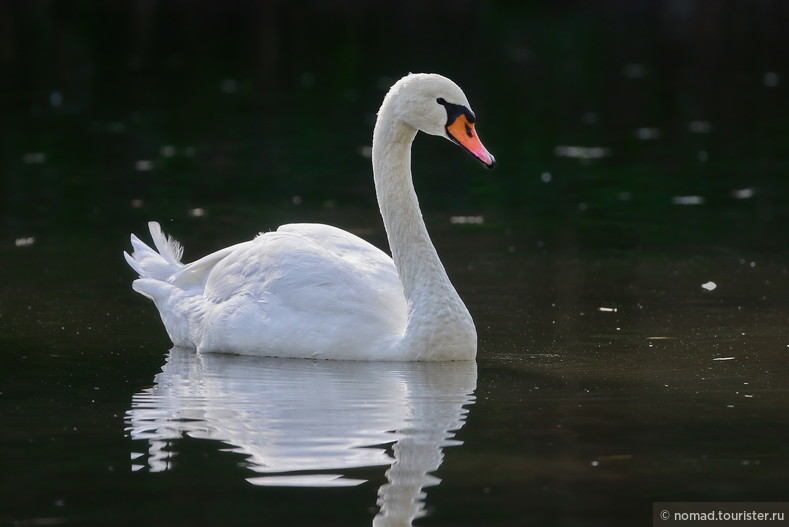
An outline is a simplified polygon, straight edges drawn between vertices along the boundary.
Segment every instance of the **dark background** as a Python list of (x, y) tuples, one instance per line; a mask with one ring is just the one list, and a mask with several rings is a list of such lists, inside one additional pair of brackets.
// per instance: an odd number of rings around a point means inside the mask
[[(0, 4), (1, 232), (5, 244), (64, 224), (73, 233), (112, 225), (137, 226), (145, 218), (179, 217), (196, 208), (215, 214), (279, 210), (274, 221), (297, 202), (303, 209), (376, 208), (368, 159), (360, 154), (369, 143), (376, 109), (390, 83), (411, 70), (443, 73), (462, 85), (478, 115), (480, 136), (499, 161), (498, 169), (488, 174), (433, 138), (421, 138), (415, 145), (414, 173), (424, 209), (460, 213), (485, 213), (509, 223), (545, 226), (548, 244), (554, 231), (571, 232), (574, 245), (632, 247), (669, 244), (735, 244), (770, 250), (785, 248), (789, 126), (786, 83), (789, 79), (789, 4), (782, 1), (563, 1), (559, 2), (453, 1), (224, 2), (147, 0), (122, 2), (76, 1), (7, 1)], [(586, 159), (560, 156), (562, 146), (592, 147), (605, 157)], [(685, 196), (701, 196), (701, 206), (676, 205)]]

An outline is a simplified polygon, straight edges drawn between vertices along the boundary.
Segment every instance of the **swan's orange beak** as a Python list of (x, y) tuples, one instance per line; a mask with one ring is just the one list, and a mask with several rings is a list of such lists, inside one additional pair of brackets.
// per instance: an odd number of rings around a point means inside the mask
[(476, 133), (474, 123), (469, 121), (466, 115), (462, 113), (453, 121), (445, 127), (450, 138), (464, 148), (474, 157), (484, 164), (487, 168), (492, 169), (496, 163), (494, 156), (487, 151)]

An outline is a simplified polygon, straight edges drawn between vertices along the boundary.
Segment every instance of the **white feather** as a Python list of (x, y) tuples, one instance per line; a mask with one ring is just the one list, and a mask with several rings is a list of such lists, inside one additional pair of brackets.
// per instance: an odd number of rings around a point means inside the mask
[(156, 222), (151, 221), (148, 225), (154, 243), (160, 255), (169, 263), (173, 265), (179, 265), (183, 254), (183, 248), (181, 244), (171, 237), (165, 235), (161, 229), (160, 225)]

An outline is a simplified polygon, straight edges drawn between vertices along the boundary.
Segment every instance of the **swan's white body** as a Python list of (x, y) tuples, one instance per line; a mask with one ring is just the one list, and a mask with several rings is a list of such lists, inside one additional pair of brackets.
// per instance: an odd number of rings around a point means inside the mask
[[(373, 171), (379, 203), (393, 258), (358, 237), (331, 226), (315, 224), (291, 224), (214, 253), (189, 264), (180, 263), (181, 245), (165, 236), (154, 221), (149, 226), (158, 253), (132, 235), (133, 255), (125, 257), (140, 277), (132, 287), (155, 302), (172, 343), (202, 351), (281, 357), (353, 360), (472, 360), (476, 354), (476, 333), (472, 318), (450, 281), (431, 242), (420, 212), (410, 173), (410, 146), (418, 130), (451, 138), (491, 168), (495, 162), (473, 133), (473, 114), (462, 91), (452, 81), (434, 74), (415, 74), (401, 79), (388, 93), (379, 112), (373, 139)], [(465, 135), (449, 130), (458, 109), (465, 110)]]

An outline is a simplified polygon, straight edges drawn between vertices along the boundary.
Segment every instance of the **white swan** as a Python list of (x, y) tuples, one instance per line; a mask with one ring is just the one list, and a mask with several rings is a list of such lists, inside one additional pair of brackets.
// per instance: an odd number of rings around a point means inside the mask
[(474, 129), (475, 117), (462, 90), (450, 80), (437, 74), (410, 74), (393, 85), (379, 110), (373, 136), (372, 158), (375, 187), (393, 258), (358, 237), (340, 229), (320, 224), (291, 224), (214, 253), (189, 264), (181, 264), (182, 247), (164, 235), (156, 222), (148, 224), (157, 252), (132, 235), (133, 256), (124, 252), (127, 262), (141, 277), (133, 282), (133, 289), (154, 301), (173, 345), (205, 351), (280, 357), (350, 360), (473, 360), (476, 355), (476, 331), (471, 316), (450, 281), (430, 239), (420, 211), (410, 172), (411, 144), (418, 130), (454, 141), (491, 169), (496, 161), (479, 140)]

